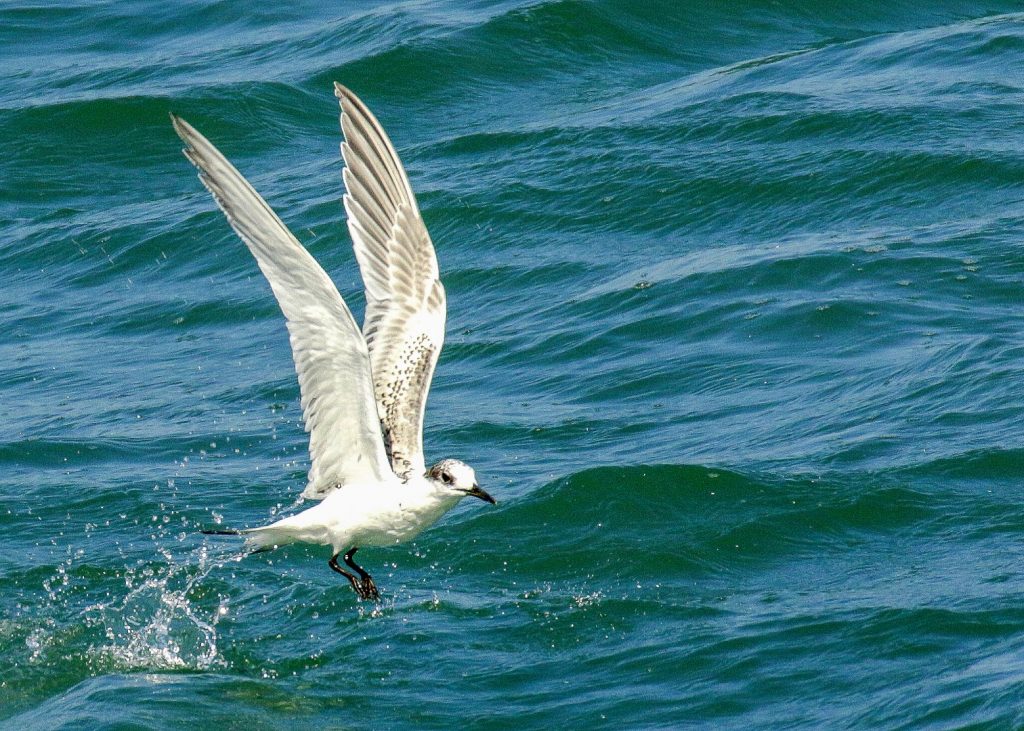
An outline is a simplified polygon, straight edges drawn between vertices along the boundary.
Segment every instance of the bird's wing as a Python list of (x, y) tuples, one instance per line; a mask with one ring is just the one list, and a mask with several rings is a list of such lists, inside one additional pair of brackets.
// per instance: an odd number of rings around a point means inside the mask
[(349, 229), (367, 295), (363, 331), (369, 348), (378, 410), (393, 470), (400, 476), (425, 473), (422, 436), (424, 410), (434, 369), (443, 344), (446, 315), (446, 294), (440, 281), (436, 254), (398, 155), (377, 119), (349, 89), (335, 83), (335, 91), (341, 105), (341, 125), (345, 140), (340, 146), (345, 164), (343, 176), (347, 191), (344, 200)]
[(186, 144), (185, 155), (199, 169), (199, 177), (256, 259), (286, 318), (300, 388), (305, 427), (310, 434), (311, 469), (304, 497), (322, 498), (335, 487), (354, 482), (383, 480), (391, 474), (380, 430), (367, 345), (350, 312), (330, 278), (247, 181), (208, 140), (182, 119), (172, 114), (173, 127)]

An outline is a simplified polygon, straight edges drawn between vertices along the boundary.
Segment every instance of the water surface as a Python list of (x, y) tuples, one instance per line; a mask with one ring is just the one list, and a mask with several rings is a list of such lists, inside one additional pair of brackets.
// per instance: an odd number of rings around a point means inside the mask
[[(241, 3), (127, 1), (0, 7), (0, 131), (5, 142), (0, 201), (0, 722), (12, 728), (175, 728), (196, 720), (226, 728), (548, 728), (562, 723), (595, 728), (1003, 728), (1024, 725), (1024, 548), (1024, 396), (1024, 17), (1015, 3), (932, 2), (926, 10), (883, 4), (552, 1), (361, 3), (326, 11), (314, 2), (255, 11)], [(197, 534), (210, 524), (258, 525), (294, 508), (308, 465), (286, 329), (266, 283), (181, 154), (167, 112), (182, 114), (232, 158), (327, 270), (360, 318), (362, 287), (343, 221), (335, 79), (356, 90), (381, 119), (401, 153), (436, 245), (449, 301), (448, 333), (427, 411), (427, 459), (456, 455), (473, 465), (499, 506), (465, 505), (411, 545), (360, 553), (386, 595), (381, 606), (357, 602), (319, 547), (295, 546), (242, 560), (234, 543)]]

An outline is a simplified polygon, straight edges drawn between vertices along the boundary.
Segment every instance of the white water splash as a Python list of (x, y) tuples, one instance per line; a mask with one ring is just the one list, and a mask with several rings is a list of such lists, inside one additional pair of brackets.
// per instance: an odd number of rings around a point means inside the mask
[(219, 595), (216, 606), (195, 600), (196, 589), (212, 570), (243, 556), (211, 558), (205, 546), (194, 552), (192, 561), (177, 564), (169, 550), (160, 551), (167, 562), (166, 570), (155, 571), (150, 568), (125, 572), (125, 583), (129, 590), (124, 599), (93, 605), (85, 610), (90, 623), (102, 627), (108, 643), (90, 648), (90, 653), (103, 664), (111, 663), (118, 670), (152, 669), (157, 670), (206, 669), (226, 665), (217, 648), (217, 623), (230, 612), (227, 597)]

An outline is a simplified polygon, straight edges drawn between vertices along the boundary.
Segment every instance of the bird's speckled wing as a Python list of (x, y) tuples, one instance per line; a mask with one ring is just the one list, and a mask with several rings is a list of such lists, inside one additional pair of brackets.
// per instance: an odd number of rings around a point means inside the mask
[(185, 155), (199, 170), (199, 177), (224, 212), (230, 224), (253, 253), (286, 318), (299, 383), (306, 430), (310, 433), (311, 470), (304, 497), (322, 498), (333, 489), (353, 482), (380, 481), (391, 475), (379, 424), (366, 343), (347, 307), (330, 278), (247, 181), (208, 140), (181, 118), (171, 115), (175, 130), (186, 144)]
[(433, 372), (443, 344), (446, 313), (446, 295), (441, 283), (435, 252), (399, 157), (377, 119), (349, 89), (335, 83), (335, 91), (341, 105), (341, 125), (345, 140), (340, 147), (345, 163), (343, 176), (347, 192), (344, 199), (350, 233), (366, 290), (366, 310), (363, 328), (370, 354), (375, 393), (382, 429), (395, 473), (403, 477), (425, 473), (422, 439), (423, 415)]

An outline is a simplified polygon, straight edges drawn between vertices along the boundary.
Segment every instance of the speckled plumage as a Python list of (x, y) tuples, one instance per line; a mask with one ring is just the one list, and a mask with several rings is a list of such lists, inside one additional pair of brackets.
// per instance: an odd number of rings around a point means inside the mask
[(366, 307), (363, 330), (370, 353), (376, 401), (394, 472), (403, 477), (425, 472), (422, 442), (423, 415), (433, 372), (443, 344), (446, 313), (446, 297), (433, 247), (405, 173), (390, 141), (376, 118), (352, 92), (337, 84), (335, 88), (341, 107), (341, 126), (346, 138), (340, 147), (346, 166), (343, 175), (347, 190), (344, 200), (353, 247), (365, 285)]

